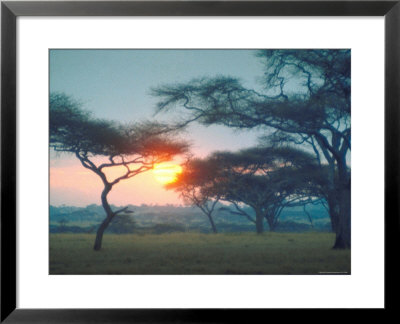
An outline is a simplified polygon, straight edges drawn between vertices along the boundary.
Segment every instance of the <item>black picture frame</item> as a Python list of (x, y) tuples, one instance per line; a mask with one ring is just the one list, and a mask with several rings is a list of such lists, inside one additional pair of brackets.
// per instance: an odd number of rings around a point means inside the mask
[(206, 322), (237, 322), (244, 316), (248, 318), (263, 318), (268, 310), (186, 309), (22, 309), (16, 309), (16, 189), (16, 160), (16, 43), (17, 39), (16, 20), (18, 16), (385, 16), (385, 22), (385, 310), (392, 310), (396, 308), (395, 292), (399, 279), (393, 259), (397, 259), (398, 252), (395, 248), (398, 244), (399, 228), (399, 145), (400, 57), (400, 0), (394, 1), (146, 1), (100, 1), (2, 1), (1, 6), (1, 322), (10, 323), (100, 323), (185, 322), (189, 323)]

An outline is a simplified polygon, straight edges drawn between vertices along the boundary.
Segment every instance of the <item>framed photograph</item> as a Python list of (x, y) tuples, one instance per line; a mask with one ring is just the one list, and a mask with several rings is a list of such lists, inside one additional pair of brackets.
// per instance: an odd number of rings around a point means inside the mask
[(124, 2), (4, 1), (1, 7), (2, 42), (1, 149), (1, 322), (169, 322), (230, 322), (273, 309), (392, 309), (394, 301), (389, 297), (397, 283), (391, 253), (398, 239), (399, 63), (399, 3), (395, 1), (210, 1), (128, 1)]

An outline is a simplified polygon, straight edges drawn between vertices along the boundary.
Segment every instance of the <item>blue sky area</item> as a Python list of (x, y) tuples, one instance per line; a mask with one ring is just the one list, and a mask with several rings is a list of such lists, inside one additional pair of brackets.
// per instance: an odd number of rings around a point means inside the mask
[[(82, 102), (85, 108), (93, 112), (96, 117), (116, 120), (124, 122), (131, 122), (156, 119), (162, 121), (167, 121), (173, 119), (173, 115), (165, 114), (154, 115), (154, 109), (157, 99), (152, 97), (149, 93), (151, 88), (159, 85), (189, 81), (194, 78), (205, 76), (229, 75), (240, 78), (244, 84), (250, 88), (260, 88), (256, 80), (262, 75), (262, 66), (252, 50), (92, 50), (50, 50), (50, 91), (63, 92)], [(198, 125), (192, 125), (187, 132), (194, 145), (194, 149), (199, 150), (204, 155), (213, 151), (226, 149), (234, 150), (256, 144), (257, 133), (252, 131), (237, 132), (222, 126), (205, 127)]]
[[(224, 75), (240, 78), (244, 85), (250, 88), (260, 88), (256, 79), (262, 76), (262, 66), (251, 50), (50, 50), (50, 92), (62, 92), (81, 102), (84, 108), (92, 112), (96, 117), (125, 122), (140, 122), (146, 120), (171, 121), (177, 118), (176, 113), (165, 113), (154, 116), (156, 100), (150, 94), (151, 88), (161, 85), (189, 81), (194, 78)], [(93, 203), (100, 203), (99, 197), (102, 187), (101, 181), (91, 172), (83, 168), (73, 155), (50, 153), (50, 203), (54, 205), (62, 204), (84, 206)], [(198, 124), (191, 124), (183, 136), (192, 143), (192, 151), (197, 156), (203, 157), (216, 150), (236, 150), (257, 144), (258, 133), (254, 131), (246, 131), (238, 132), (223, 126), (214, 126), (205, 127)], [(149, 171), (121, 184), (111, 192), (110, 202), (119, 205), (131, 203), (137, 204), (144, 203), (181, 203), (178, 194), (164, 189), (154, 178)]]

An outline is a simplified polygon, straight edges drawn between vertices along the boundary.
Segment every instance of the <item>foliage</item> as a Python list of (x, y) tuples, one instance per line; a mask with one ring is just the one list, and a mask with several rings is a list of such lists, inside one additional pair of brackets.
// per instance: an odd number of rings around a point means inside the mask
[(173, 189), (180, 194), (186, 204), (196, 206), (206, 215), (211, 225), (213, 232), (217, 233), (218, 231), (213, 218), (213, 214), (221, 196), (213, 190), (213, 188), (216, 165), (213, 164), (213, 161), (197, 159), (188, 159), (183, 167), (183, 171), (177, 175), (177, 179), (172, 183), (166, 185), (166, 189)]
[[(98, 251), (101, 247), (103, 233), (116, 215), (129, 212), (126, 207), (118, 210), (113, 210), (108, 202), (107, 197), (112, 188), (122, 180), (131, 178), (141, 173), (152, 169), (155, 164), (170, 160), (176, 155), (185, 153), (189, 146), (183, 141), (176, 138), (176, 130), (172, 130), (168, 126), (152, 122), (146, 122), (131, 124), (121, 124), (111, 121), (94, 118), (90, 113), (82, 109), (80, 104), (67, 95), (53, 92), (50, 96), (50, 147), (56, 151), (71, 153), (77, 157), (83, 166), (99, 176), (104, 186), (101, 196), (102, 205), (106, 215), (97, 232), (94, 249)], [(114, 179), (109, 181), (104, 170), (115, 167), (122, 167), (126, 171)], [(104, 157), (106, 161), (98, 162), (95, 157)]]
[(350, 170), (345, 160), (351, 148), (351, 84), (350, 80), (351, 64), (350, 50), (320, 50), (262, 50), (257, 53), (264, 66), (264, 74), (262, 80), (265, 90), (261, 92), (245, 88), (237, 78), (224, 76), (196, 79), (185, 83), (166, 85), (153, 89), (153, 94), (159, 98), (156, 110), (161, 111), (182, 107), (187, 114), (177, 125), (182, 126), (195, 121), (205, 125), (217, 124), (239, 129), (262, 128), (271, 133), (264, 136), (270, 144), (279, 145), (283, 143), (306, 144), (310, 146), (321, 166), (325, 160), (328, 164), (328, 175), (329, 179), (327, 197), (333, 227), (337, 235), (336, 248), (350, 248)]
[(65, 231), (67, 225), (69, 221), (67, 220), (69, 219), (63, 218), (58, 221), (59, 225), (61, 231)]
[(114, 217), (109, 226), (107, 230), (109, 232), (119, 234), (124, 234), (133, 233), (136, 228), (136, 223), (132, 217), (132, 216), (125, 214), (119, 214)]
[(90, 113), (82, 109), (79, 103), (64, 94), (52, 93), (50, 97), (50, 147), (57, 151), (74, 153), (86, 162), (85, 158), (96, 156), (105, 156), (111, 161), (101, 166), (100, 170), (106, 167), (111, 167), (117, 165), (129, 166), (131, 164), (157, 163), (171, 159), (176, 154), (184, 153), (188, 145), (182, 141), (178, 141), (171, 136), (177, 133), (166, 125), (153, 122), (144, 122), (132, 124), (122, 124), (112, 121), (94, 118)]
[[(306, 152), (289, 147), (256, 147), (234, 152), (215, 152), (205, 159), (194, 159), (187, 162), (176, 182), (167, 186), (177, 191), (187, 200), (200, 208), (206, 213), (211, 213), (219, 200), (223, 200), (234, 204), (239, 214), (243, 215), (256, 224), (257, 232), (261, 233), (263, 229), (263, 218), (267, 220), (270, 230), (274, 230), (278, 222), (279, 215), (284, 207), (309, 203), (316, 195), (317, 191), (312, 170), (317, 166), (314, 158)], [(255, 220), (239, 206), (242, 202), (254, 209), (256, 216)]]

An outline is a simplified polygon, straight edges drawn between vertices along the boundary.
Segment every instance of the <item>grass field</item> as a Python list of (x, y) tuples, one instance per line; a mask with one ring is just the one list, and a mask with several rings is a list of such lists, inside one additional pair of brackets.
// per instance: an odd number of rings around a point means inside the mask
[(334, 239), (334, 234), (328, 233), (266, 233), (260, 236), (253, 233), (213, 234), (183, 233), (173, 233), (160, 235), (150, 234), (143, 235), (131, 234), (121, 235), (105, 234), (103, 240), (103, 250), (96, 252), (92, 250), (95, 234), (50, 234), (50, 274), (318, 274), (322, 272), (343, 272), (350, 273), (350, 251), (332, 250)]

